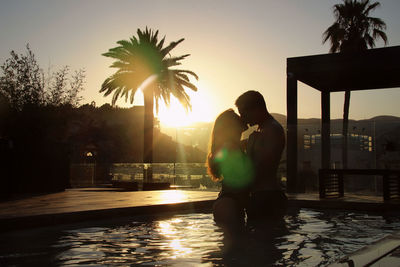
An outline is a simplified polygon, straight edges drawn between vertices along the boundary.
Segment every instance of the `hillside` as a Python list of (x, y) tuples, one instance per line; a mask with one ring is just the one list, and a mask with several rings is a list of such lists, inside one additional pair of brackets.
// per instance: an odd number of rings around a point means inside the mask
[[(198, 123), (185, 127), (175, 128), (161, 127), (161, 132), (169, 135), (172, 139), (189, 146), (193, 146), (205, 152), (208, 150), (209, 141), (213, 125), (213, 122), (208, 123), (202, 122), (203, 123)], [(379, 136), (383, 134), (392, 128), (393, 128), (393, 124), (400, 124), (400, 117), (383, 115), (381, 116), (377, 116), (369, 119), (359, 120), (349, 120), (349, 125), (350, 129), (354, 130), (358, 129), (362, 131), (366, 129), (372, 134)], [(320, 128), (321, 119), (317, 118), (298, 118), (298, 126), (305, 126), (314, 129)], [(333, 119), (331, 122), (331, 132), (341, 133), (342, 119)], [(270, 113), (274, 118), (286, 128), (287, 120), (286, 115), (275, 113)], [(255, 127), (245, 132), (245, 139), (255, 128)]]

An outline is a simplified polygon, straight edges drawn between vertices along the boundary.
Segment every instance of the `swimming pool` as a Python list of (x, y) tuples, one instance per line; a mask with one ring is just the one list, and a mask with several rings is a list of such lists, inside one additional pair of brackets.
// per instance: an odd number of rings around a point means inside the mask
[(277, 266), (325, 266), (354, 251), (395, 231), (400, 229), (400, 216), (385, 216), (345, 211), (325, 211), (309, 209), (291, 209), (282, 222), (267, 226), (249, 230), (242, 236), (232, 239), (226, 237), (220, 228), (216, 226), (210, 213), (188, 213), (126, 218), (111, 220), (28, 230), (0, 234), (0, 265), (36, 265), (40, 266), (59, 265), (63, 266), (76, 265), (91, 265), (98, 266), (107, 265), (184, 266), (210, 266), (239, 265), (262, 266), (268, 265)]

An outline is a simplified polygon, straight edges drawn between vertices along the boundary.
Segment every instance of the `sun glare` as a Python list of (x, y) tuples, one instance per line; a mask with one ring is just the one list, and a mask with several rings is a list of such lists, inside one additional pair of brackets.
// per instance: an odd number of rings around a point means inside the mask
[(188, 93), (190, 97), (192, 106), (192, 110), (187, 112), (184, 108), (175, 97), (171, 97), (171, 102), (168, 108), (164, 103), (160, 103), (159, 111), (157, 115), (162, 125), (169, 127), (181, 127), (188, 126), (194, 123), (199, 122), (203, 122), (212, 121), (213, 118), (212, 109), (210, 106), (210, 101), (207, 100), (206, 94), (200, 87), (198, 92), (193, 92), (189, 91)]
[[(169, 108), (166, 106), (162, 99), (159, 103), (159, 108), (158, 113), (153, 114), (159, 119), (161, 123), (161, 127), (176, 128), (189, 126), (197, 122), (209, 122), (214, 120), (216, 116), (215, 105), (213, 102), (213, 97), (207, 94), (207, 90), (204, 90), (201, 84), (197, 84), (199, 90), (196, 92), (189, 90), (187, 92), (190, 97), (190, 101), (192, 106), (192, 111), (186, 111), (179, 101), (175, 97), (171, 96)], [(135, 95), (133, 106), (143, 106), (143, 94), (141, 90), (138, 90)], [(123, 107), (129, 107), (130, 105), (124, 102), (118, 103)]]

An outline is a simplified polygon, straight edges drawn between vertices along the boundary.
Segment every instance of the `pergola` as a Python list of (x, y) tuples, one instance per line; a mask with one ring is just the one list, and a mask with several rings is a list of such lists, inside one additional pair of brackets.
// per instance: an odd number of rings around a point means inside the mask
[(321, 93), (321, 113), (322, 117), (321, 134), (322, 145), (321, 154), (321, 165), (323, 169), (328, 169), (330, 165), (330, 92), (378, 89), (400, 87), (400, 46), (372, 49), (357, 53), (345, 54), (346, 53), (327, 54), (310, 56), (287, 58), (287, 182), (288, 192), (297, 192), (297, 173), (298, 169), (297, 142), (297, 121), (298, 117), (297, 110), (298, 103), (297, 96), (297, 81), (300, 81), (320, 91)]

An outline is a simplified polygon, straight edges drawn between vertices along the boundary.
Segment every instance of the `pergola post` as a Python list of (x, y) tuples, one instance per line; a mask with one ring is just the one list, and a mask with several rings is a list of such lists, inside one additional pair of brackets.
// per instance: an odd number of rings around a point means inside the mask
[(353, 53), (333, 53), (327, 54), (287, 58), (287, 173), (287, 178), (288, 192), (297, 192), (297, 162), (298, 158), (297, 149), (297, 81), (301, 82), (311, 87), (321, 91), (321, 109), (322, 113), (321, 132), (321, 169), (329, 169), (331, 160), (330, 143), (330, 93), (335, 92), (392, 88), (400, 88), (400, 46), (370, 49)]
[(323, 169), (327, 169), (330, 168), (330, 155), (331, 157), (330, 148), (330, 92), (328, 91), (322, 91), (321, 94), (321, 111), (322, 115), (321, 136), (321, 165)]
[(297, 130), (297, 103), (298, 99), (297, 92), (298, 91), (297, 84), (297, 80), (292, 73), (287, 73), (287, 147), (287, 192), (293, 193), (297, 192)]

